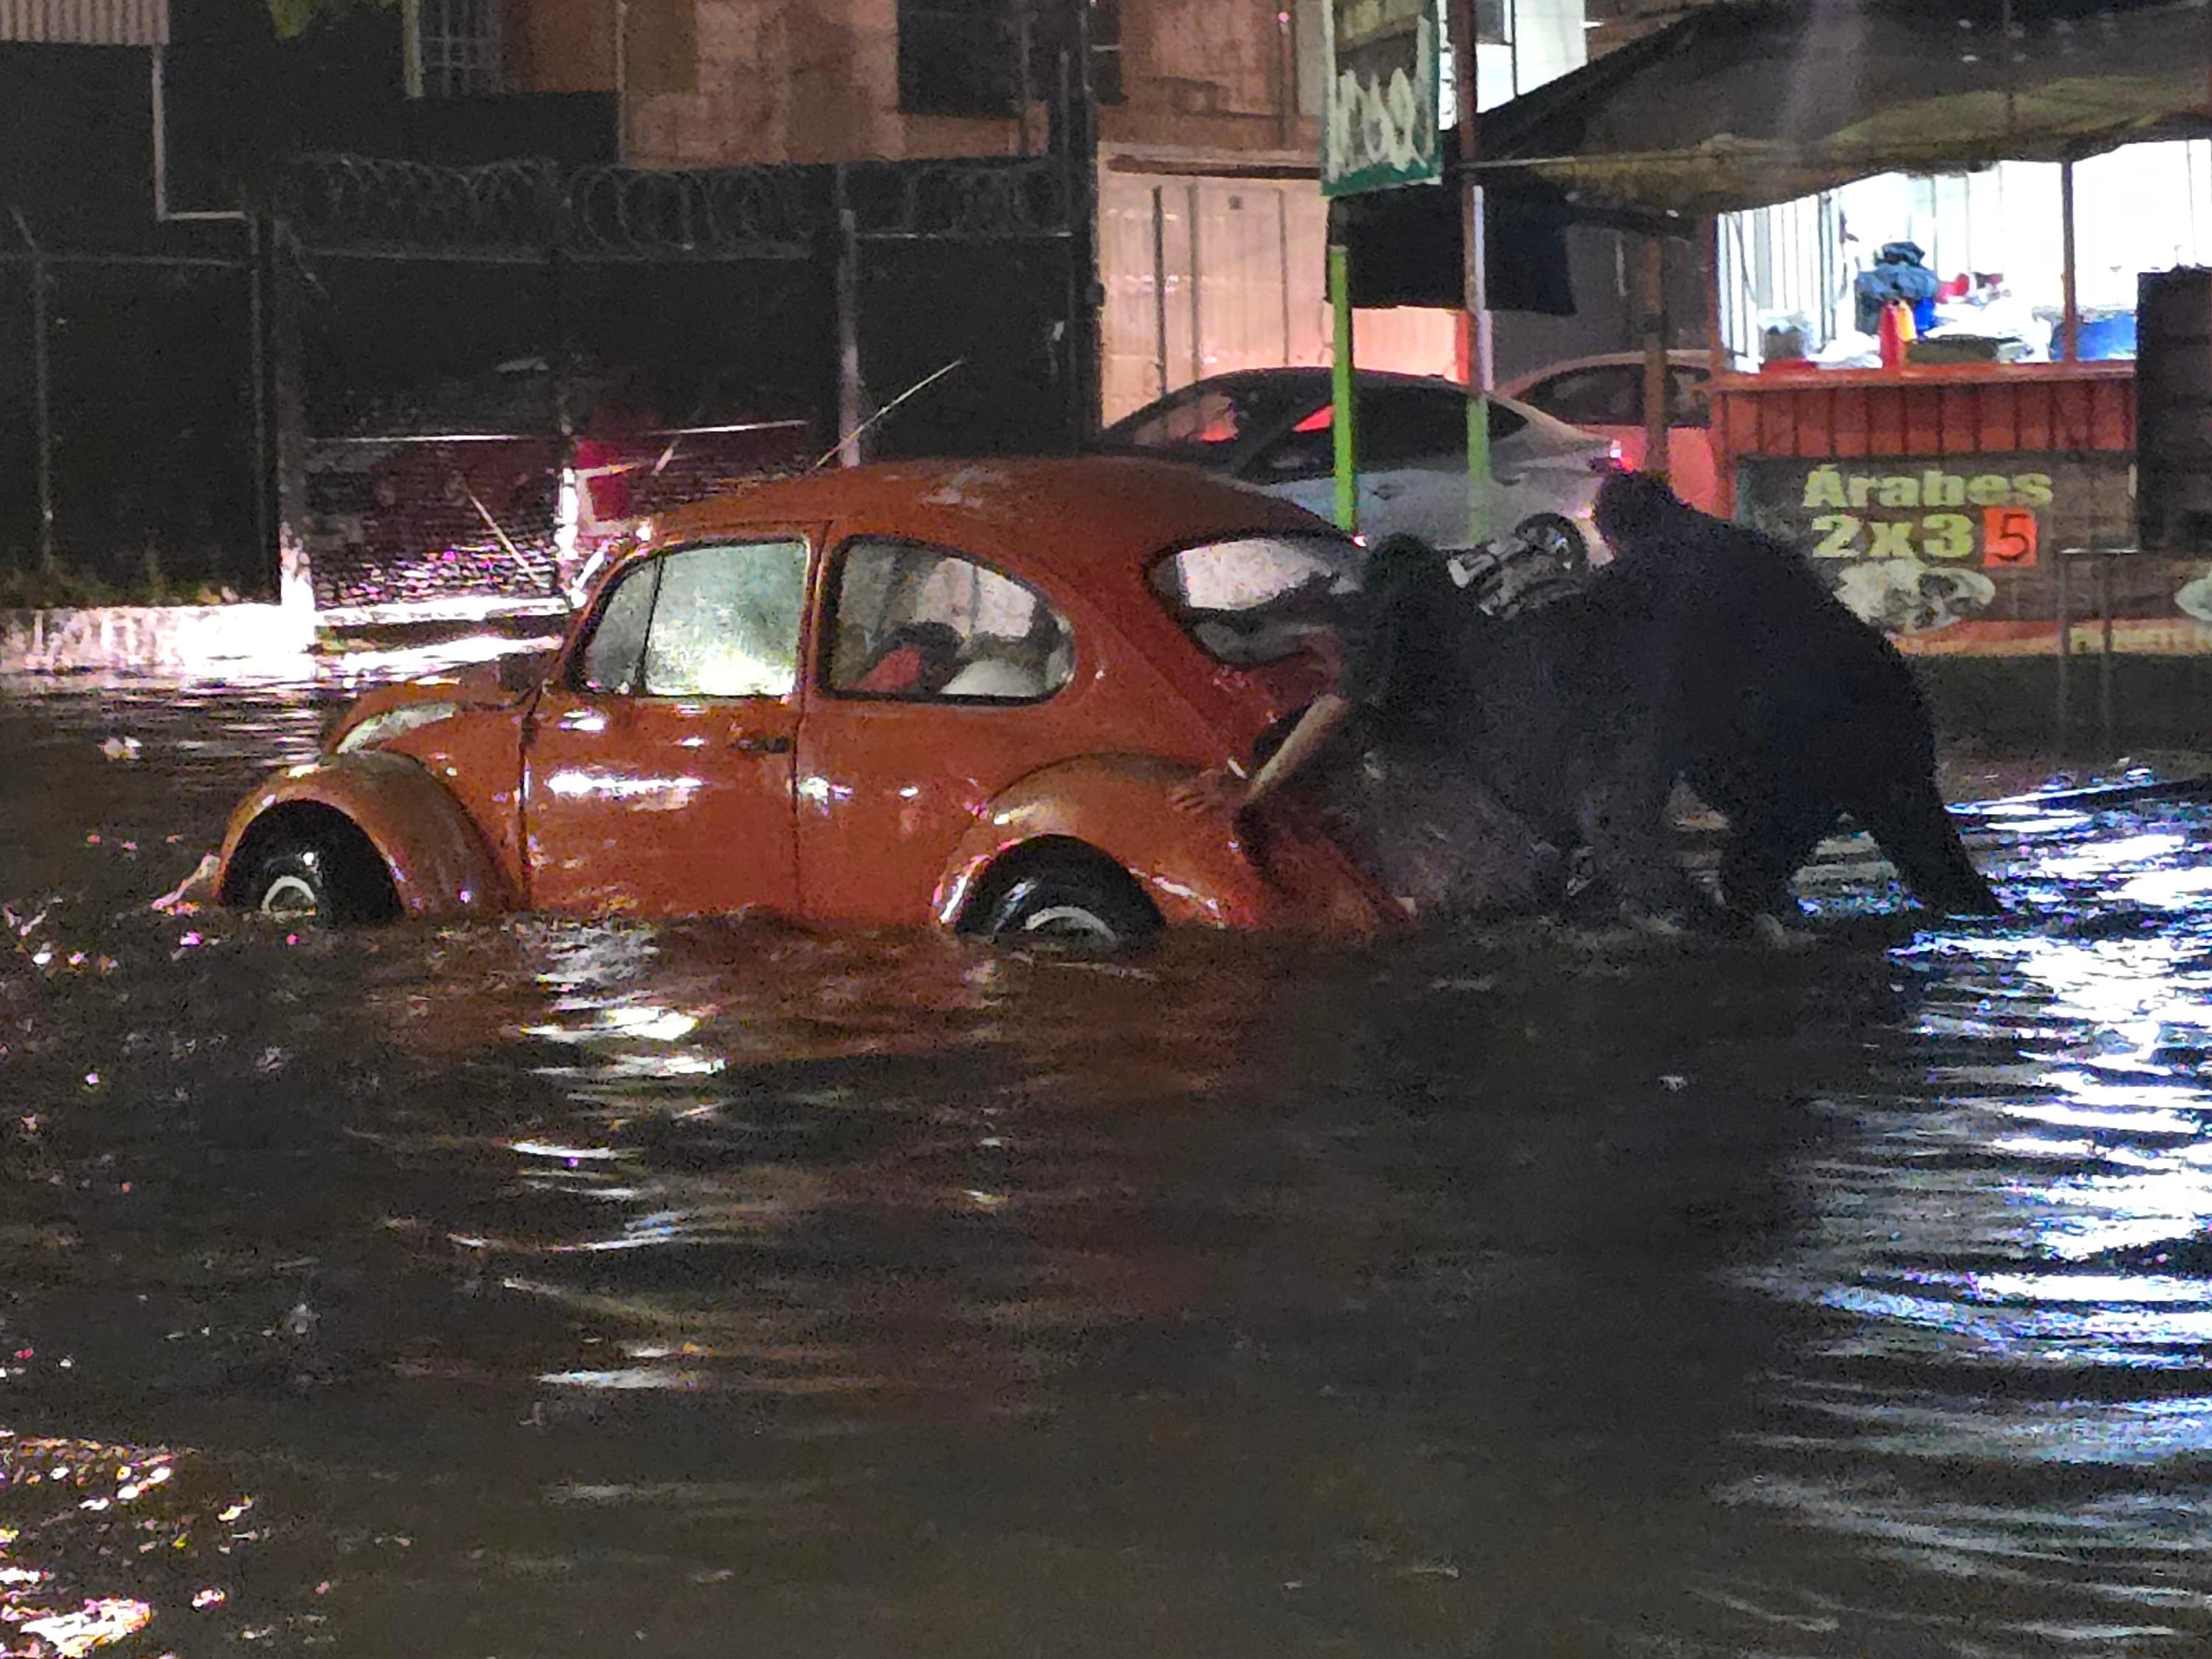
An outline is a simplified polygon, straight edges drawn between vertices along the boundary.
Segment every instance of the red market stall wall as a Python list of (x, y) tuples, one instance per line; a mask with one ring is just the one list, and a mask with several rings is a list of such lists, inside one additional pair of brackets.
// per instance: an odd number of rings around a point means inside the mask
[(1968, 739), (2064, 748), (2101, 730), (2109, 743), (2203, 744), (2212, 726), (2212, 561), (2138, 550), (2135, 514), (2136, 392), (2133, 364), (2125, 362), (1776, 372), (1715, 378), (1711, 429), (1724, 509), (1808, 550), (1844, 599), (1918, 659), (1943, 725)]
[(2212, 652), (2212, 592), (2204, 562), (2135, 551), (2136, 384), (2131, 362), (2086, 362), (1784, 372), (1715, 380), (1713, 433), (1727, 504), (1735, 515), (1808, 549), (1850, 601), (1916, 653), (2057, 654), (2063, 617), (2081, 649), (2102, 649), (2108, 614), (2115, 651), (2166, 654)]

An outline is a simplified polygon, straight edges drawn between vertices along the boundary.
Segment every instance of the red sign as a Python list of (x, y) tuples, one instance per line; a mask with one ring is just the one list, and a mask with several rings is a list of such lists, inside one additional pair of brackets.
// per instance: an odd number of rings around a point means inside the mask
[(2027, 568), (2036, 566), (2039, 536), (2039, 521), (2034, 513), (2017, 508), (1992, 506), (1984, 508), (1984, 568)]

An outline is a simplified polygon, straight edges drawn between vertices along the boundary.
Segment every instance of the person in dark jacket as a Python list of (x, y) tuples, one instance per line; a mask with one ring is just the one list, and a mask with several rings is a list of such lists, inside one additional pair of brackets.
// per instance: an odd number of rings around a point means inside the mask
[(1923, 264), (1924, 251), (1909, 240), (1885, 244), (1879, 251), (1874, 265), (1854, 278), (1855, 318), (1859, 332), (1875, 335), (1880, 330), (1882, 310), (1889, 304), (1901, 302), (1911, 307), (1917, 333), (1924, 333), (1936, 325), (1936, 300), (1941, 283), (1936, 275)]
[(1617, 635), (1620, 678), (1627, 694), (1647, 701), (1669, 766), (1729, 822), (1720, 866), (1721, 896), (1728, 911), (1741, 919), (1794, 912), (1788, 884), (1820, 839), (1846, 813), (1873, 837), (1923, 902), (1948, 913), (1989, 914), (2002, 908), (1966, 854), (1936, 788), (1932, 724), (1912, 672), (1891, 642), (1838, 599), (1801, 553), (1764, 534), (1688, 507), (1657, 477), (1630, 472), (1609, 478), (1598, 494), (1595, 521), (1616, 556), (1591, 584), (1625, 625)]
[(1480, 618), (1437, 550), (1411, 535), (1396, 535), (1374, 548), (1364, 573), (1360, 605), (1337, 632), (1341, 658), (1334, 687), (1314, 701), (1247, 778), (1242, 768), (1216, 768), (1175, 788), (1170, 798), (1184, 811), (1243, 811), (1303, 778), (1325, 776), (1330, 807), (1383, 886), (1410, 912), (1421, 915), (1535, 907), (1549, 890), (1552, 858), (1518, 816), (1504, 808), (1457, 749), (1459, 714), (1479, 689), (1468, 681), (1467, 633)]

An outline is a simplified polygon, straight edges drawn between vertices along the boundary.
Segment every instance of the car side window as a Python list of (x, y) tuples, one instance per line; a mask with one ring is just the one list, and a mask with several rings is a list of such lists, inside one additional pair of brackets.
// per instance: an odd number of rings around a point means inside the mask
[(1448, 387), (1395, 387), (1363, 392), (1359, 399), (1359, 428), (1357, 436), (1361, 465), (1379, 468), (1466, 457), (1468, 406), (1463, 394)]
[[(1359, 396), (1358, 463), (1362, 470), (1466, 460), (1466, 394), (1448, 386), (1423, 386), (1363, 390)], [(1325, 477), (1334, 469), (1333, 409), (1324, 404), (1268, 447), (1243, 474), (1261, 485)], [(1487, 428), (1493, 444), (1511, 435), (1528, 424), (1523, 416), (1492, 399), (1488, 405)]]
[(829, 690), (842, 696), (927, 702), (1031, 702), (1051, 696), (1067, 684), (1074, 673), (1073, 633), (1065, 617), (1029, 585), (950, 550), (889, 538), (859, 538), (848, 544), (838, 564), (826, 681)]
[(608, 694), (670, 697), (787, 697), (795, 687), (808, 550), (803, 540), (776, 539), (688, 548), (661, 556), (625, 574), (603, 609), (583, 652), (578, 678), (581, 689)]
[(1334, 469), (1334, 442), (1330, 406), (1325, 405), (1300, 419), (1292, 428), (1266, 447), (1243, 471), (1245, 477), (1261, 485), (1293, 482), (1325, 476)]
[(1525, 400), (1561, 421), (1585, 426), (1639, 426), (1643, 423), (1642, 369), (1632, 366), (1607, 365), (1564, 372), (1538, 385)]
[(808, 550), (803, 540), (776, 540), (689, 548), (665, 555), (645, 650), (642, 692), (650, 696), (787, 697), (795, 688)]
[(576, 678), (579, 689), (608, 695), (632, 695), (638, 690), (647, 632), (652, 613), (654, 592), (659, 575), (660, 562), (656, 560), (635, 567), (622, 576), (603, 606), (592, 635), (584, 647)]

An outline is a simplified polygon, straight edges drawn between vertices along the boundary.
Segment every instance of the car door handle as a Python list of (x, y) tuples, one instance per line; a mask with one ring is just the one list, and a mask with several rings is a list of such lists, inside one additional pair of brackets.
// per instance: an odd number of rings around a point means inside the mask
[(1516, 487), (1524, 481), (1525, 474), (1497, 472), (1493, 471), (1492, 477), (1494, 483), (1509, 488)]
[(777, 735), (740, 734), (732, 738), (729, 746), (738, 753), (761, 755), (781, 755), (791, 752), (793, 747), (793, 739), (787, 736)]

